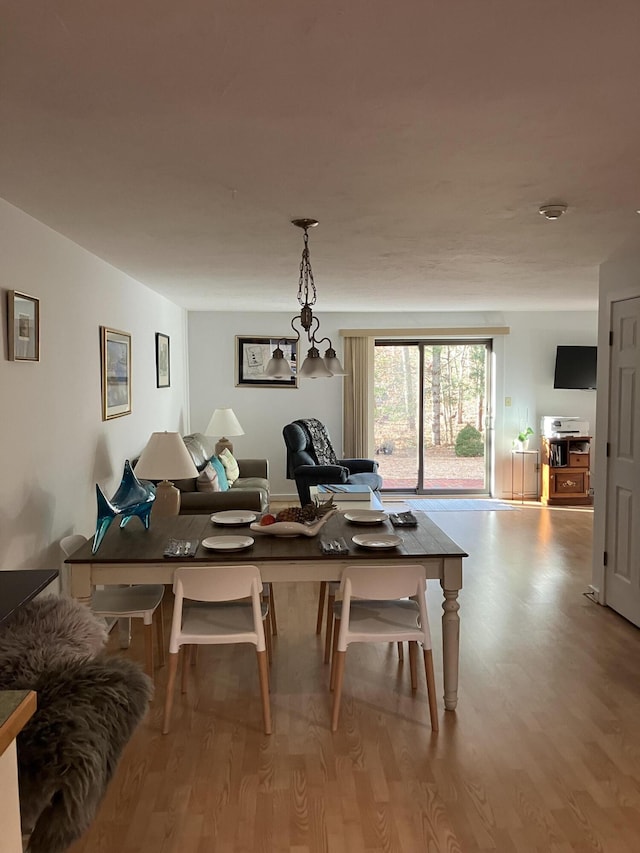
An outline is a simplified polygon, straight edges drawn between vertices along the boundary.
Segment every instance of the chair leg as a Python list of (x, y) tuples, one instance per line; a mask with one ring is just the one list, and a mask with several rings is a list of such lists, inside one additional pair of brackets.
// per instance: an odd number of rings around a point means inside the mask
[(148, 676), (153, 679), (154, 677), (154, 667), (153, 644), (153, 624), (143, 626), (145, 653), (145, 670)]
[(271, 583), (269, 589), (269, 611), (271, 624), (271, 628), (273, 636), (277, 636), (277, 622), (275, 604), (274, 592), (273, 583)]
[(181, 681), (181, 693), (183, 694), (187, 693), (189, 666), (194, 647), (190, 645), (184, 645), (182, 649), (183, 658), (182, 662)]
[(179, 653), (170, 653), (165, 700), (162, 733), (167, 735), (169, 731), (175, 682), (178, 664)]
[(265, 616), (264, 625), (264, 630), (266, 649), (268, 660), (269, 665), (273, 664), (272, 663), (272, 642), (271, 629), (266, 617)]
[(335, 618), (334, 622), (333, 635), (332, 652), (330, 672), (330, 690), (333, 691), (335, 684), (335, 667), (336, 653), (340, 628), (341, 619)]
[(269, 692), (269, 681), (267, 655), (266, 651), (257, 651), (258, 672), (259, 676), (264, 728), (264, 733), (270, 736), (272, 729)]
[(403, 662), (404, 660), (404, 656), (403, 643), (398, 641), (397, 646), (398, 654), (398, 658), (399, 662)]
[(323, 614), (327, 583), (325, 580), (320, 583), (320, 588), (318, 602), (317, 620), (316, 629), (316, 635), (320, 635), (322, 628)]
[(338, 720), (340, 709), (341, 696), (343, 683), (346, 651), (340, 651), (336, 650), (335, 655), (335, 687), (333, 701), (331, 728), (332, 733), (337, 730)]
[(334, 617), (334, 613), (333, 609), (335, 601), (335, 594), (331, 592), (332, 587), (329, 586), (327, 597), (326, 628), (325, 641), (324, 662), (325, 664), (329, 663), (332, 644)]
[(410, 669), (411, 685), (412, 691), (417, 691), (417, 656), (418, 646), (416, 642), (413, 641), (409, 643), (409, 655)]
[(435, 681), (432, 650), (430, 649), (423, 649), (425, 669), (431, 726), (432, 730), (436, 733), (439, 729), (436, 695)]
[(165, 665), (165, 644), (164, 619), (163, 602), (161, 601), (152, 618), (156, 621), (157, 634), (158, 656), (159, 666), (162, 667)]

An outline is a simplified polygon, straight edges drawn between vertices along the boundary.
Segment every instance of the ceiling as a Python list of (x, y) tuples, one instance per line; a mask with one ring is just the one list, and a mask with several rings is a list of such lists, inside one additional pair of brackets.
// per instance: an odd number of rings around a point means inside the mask
[[(303, 233), (289, 224), (293, 217), (315, 217), (321, 225), (310, 233), (311, 260), (318, 290), (317, 311), (596, 309), (598, 265), (640, 233), (640, 112), (638, 105), (640, 6), (636, 0), (484, 0), (327, 0), (315, 4), (292, 0), (109, 0), (52, 0), (45, 4), (0, 0), (0, 196), (180, 305), (192, 310), (294, 310)], [(570, 210), (553, 223), (538, 214), (540, 204), (564, 200)]]

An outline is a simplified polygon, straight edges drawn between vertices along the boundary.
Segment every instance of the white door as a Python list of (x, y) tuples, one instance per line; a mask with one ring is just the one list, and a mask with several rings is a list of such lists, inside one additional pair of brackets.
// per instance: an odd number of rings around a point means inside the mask
[(611, 325), (612, 341), (610, 349), (610, 382), (607, 477), (606, 544), (606, 600), (608, 605), (640, 627), (640, 297), (612, 303)]

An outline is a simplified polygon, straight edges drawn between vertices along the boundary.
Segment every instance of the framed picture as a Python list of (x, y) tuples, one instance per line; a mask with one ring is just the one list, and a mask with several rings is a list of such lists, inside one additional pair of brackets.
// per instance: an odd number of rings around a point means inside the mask
[[(298, 342), (296, 338), (259, 337), (248, 337), (236, 336), (236, 387), (243, 386), (277, 388), (297, 388), (297, 346)], [(285, 357), (290, 364), (293, 372), (293, 376), (282, 379), (273, 378), (265, 375), (265, 370), (274, 350), (279, 345)]]
[(101, 333), (101, 368), (102, 390), (102, 417), (104, 421), (131, 413), (131, 334), (104, 327), (100, 327)]
[(40, 357), (39, 340), (40, 334), (39, 311), (39, 299), (11, 289), (8, 293), (8, 358), (13, 361), (39, 361)]
[(155, 333), (156, 355), (156, 384), (158, 388), (170, 387), (170, 337), (161, 333)]

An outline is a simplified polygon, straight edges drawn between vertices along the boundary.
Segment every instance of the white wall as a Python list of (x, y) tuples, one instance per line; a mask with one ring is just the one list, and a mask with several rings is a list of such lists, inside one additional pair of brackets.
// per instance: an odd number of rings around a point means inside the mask
[[(595, 430), (595, 392), (557, 391), (552, 388), (556, 345), (596, 345), (597, 316), (595, 312), (464, 313), (414, 313), (380, 314), (318, 313), (322, 334), (330, 336), (341, 358), (342, 341), (338, 333), (340, 329), (402, 328), (400, 329), (510, 326), (511, 335), (495, 337), (496, 389), (495, 429), (496, 481), (494, 494), (510, 497), (511, 480), (510, 468), (512, 440), (526, 420), (538, 434), (540, 417), (546, 414), (575, 415), (587, 420)], [(232, 406), (246, 433), (232, 441), (239, 457), (268, 457), (271, 468), (272, 493), (279, 496), (296, 494), (293, 482), (285, 480), (285, 452), (281, 428), (296, 417), (318, 417), (327, 425), (338, 455), (341, 449), (342, 408), (342, 379), (300, 381), (297, 389), (235, 388), (235, 335), (289, 335), (291, 314), (211, 312), (189, 312), (189, 376), (191, 407), (191, 426), (194, 431), (204, 430), (215, 407)], [(511, 397), (512, 407), (504, 407), (505, 397)]]
[[(99, 483), (110, 496), (119, 483), (125, 458), (138, 455), (153, 430), (187, 430), (186, 355), (186, 315), (183, 310), (0, 199), (3, 358), (0, 362), (2, 464), (0, 478), (0, 569), (59, 566), (59, 539), (72, 532), (93, 535), (96, 519), (95, 483)], [(100, 325), (132, 333), (132, 414), (106, 422), (101, 420), (100, 362)], [(18, 290), (40, 299), (41, 329), (40, 362), (12, 362), (7, 359), (6, 289)], [(155, 331), (166, 333), (171, 337), (171, 388), (157, 390), (155, 379)]]

